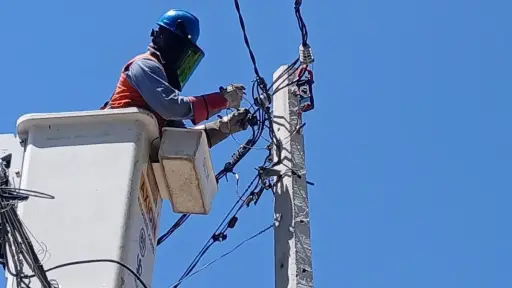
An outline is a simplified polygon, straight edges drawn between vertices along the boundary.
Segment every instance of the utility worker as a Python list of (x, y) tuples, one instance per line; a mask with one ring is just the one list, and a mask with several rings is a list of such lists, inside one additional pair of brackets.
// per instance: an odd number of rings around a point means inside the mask
[(200, 32), (199, 19), (188, 11), (173, 9), (162, 15), (157, 24), (157, 28), (151, 31), (151, 42), (146, 53), (136, 56), (123, 67), (117, 86), (111, 98), (101, 109), (111, 109), (131, 107), (137, 107), (151, 111), (155, 116), (159, 125), (160, 129), (166, 126), (185, 128), (184, 120), (191, 120), (194, 126), (227, 108), (234, 108), (238, 110), (228, 116), (213, 122), (194, 128), (202, 129), (206, 132), (210, 148), (232, 134), (247, 129), (247, 118), (249, 114), (248, 109), (239, 109), (245, 87), (239, 84), (230, 85), (220, 91), (193, 97), (178, 96), (198, 66), (205, 54), (197, 44)]

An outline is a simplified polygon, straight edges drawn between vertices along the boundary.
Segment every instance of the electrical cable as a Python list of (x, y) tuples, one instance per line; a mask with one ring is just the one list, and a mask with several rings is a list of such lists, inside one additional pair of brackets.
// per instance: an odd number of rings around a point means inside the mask
[[(274, 88), (284, 77), (288, 77), (293, 74), (300, 68), (299, 63), (305, 66), (313, 61), (310, 46), (307, 44), (308, 36), (307, 28), (301, 14), (301, 9), (302, 1), (296, 0), (294, 8), (300, 31), (301, 31), (302, 45), (300, 52), (300, 56), (289, 65), (281, 74), (276, 77), (269, 87), (266, 82), (259, 72), (254, 54), (250, 45), (244, 20), (241, 12), (240, 5), (238, 0), (234, 0), (235, 8), (237, 12), (245, 44), (250, 56), (256, 78), (252, 86), (252, 96), (254, 104), (258, 106), (256, 110), (252, 112), (252, 116), (257, 116), (258, 121), (257, 128), (252, 127), (252, 137), (247, 140), (245, 144), (241, 144), (239, 148), (232, 157), (232, 161), (227, 163), (221, 171), (217, 174), (218, 180), (230, 173), (234, 173), (233, 168), (254, 146), (262, 136), (265, 128), (268, 128), (268, 133), (276, 150), (277, 161), (271, 161), (272, 154), (272, 150), (269, 148), (269, 154), (265, 160), (264, 164), (260, 166), (258, 175), (254, 178), (244, 192), (237, 200), (215, 231), (192, 261), (179, 280), (170, 287), (176, 288), (184, 281), (201, 271), (205, 269), (218, 260), (232, 252), (232, 251), (209, 263), (198, 270), (193, 272), (201, 259), (212, 246), (217, 242), (221, 242), (227, 239), (226, 231), (233, 228), (238, 220), (237, 215), (244, 206), (250, 207), (251, 202), (257, 203), (263, 191), (270, 190), (275, 194), (274, 189), (278, 181), (274, 181), (272, 184), (266, 183), (261, 171), (267, 168), (273, 167), (281, 162), (281, 157), (282, 143), (277, 137), (273, 128), (271, 111), (269, 106), (272, 96), (283, 89), (287, 88), (296, 84), (303, 74), (297, 76), (297, 80), (289, 81), (287, 85), (282, 85)], [(243, 198), (251, 189), (257, 179), (260, 179), (249, 195), (245, 200)], [(271, 95), (268, 90), (273, 88), (274, 90)], [(269, 230), (273, 226), (268, 226), (265, 231)], [(270, 167), (266, 165), (267, 163), (271, 163)], [(231, 219), (226, 223), (228, 218)], [(236, 209), (235, 213), (231, 213)]]
[[(16, 283), (18, 287), (28, 287), (24, 280), (25, 274), (22, 267), (24, 263), (31, 270), (44, 288), (50, 288), (54, 287), (53, 283), (48, 277), (33, 246), (28, 233), (15, 208), (17, 203), (28, 200), (29, 196), (45, 198), (52, 198), (52, 196), (35, 191), (16, 189), (10, 185), (8, 170), (5, 161), (1, 159), (0, 164), (0, 211), (0, 225), (1, 261), (6, 271), (15, 278)], [(12, 258), (9, 261), (8, 252)], [(11, 261), (14, 269), (11, 269)]]
[(239, 22), (243, 35), (245, 44), (249, 53), (250, 58), (253, 65), (254, 72), (259, 85), (261, 85), (262, 89), (266, 92), (268, 92), (267, 89), (268, 89), (263, 78), (260, 74), (256, 63), (256, 59), (250, 44), (246, 30), (245, 22), (241, 12), (240, 4), (238, 0), (234, 0), (234, 3), (237, 14), (238, 14)]
[[(127, 265), (116, 260), (108, 259), (99, 259), (76, 261), (58, 265), (49, 269), (44, 268), (35, 250), (26, 227), (20, 218), (15, 208), (18, 203), (26, 200), (30, 197), (37, 197), (45, 199), (55, 199), (51, 195), (32, 190), (22, 189), (11, 187), (8, 178), (8, 172), (4, 161), (0, 161), (0, 208), (2, 212), (0, 212), (0, 259), (5, 271), (15, 278), (17, 287), (30, 287), (30, 283), (26, 282), (32, 278), (37, 278), (43, 288), (51, 288), (58, 287), (58, 282), (54, 279), (49, 279), (47, 273), (54, 270), (75, 265), (93, 263), (105, 262), (114, 263), (121, 266), (132, 274), (141, 283), (144, 288), (149, 288), (140, 276)], [(33, 274), (28, 276), (23, 270), (23, 264), (26, 264)], [(7, 256), (9, 251), (10, 259)]]
[[(256, 139), (257, 136), (253, 127), (253, 134), (251, 138), (237, 150), (233, 156), (231, 161), (226, 163), (224, 168), (220, 172), (216, 174), (216, 178), (217, 182), (224, 177), (229, 173), (233, 171), (233, 169), (238, 163), (248, 152), (256, 143), (258, 139)], [(180, 227), (190, 218), (190, 214), (183, 214), (165, 233), (158, 238), (157, 242), (157, 246), (161, 245), (168, 238)]]
[[(251, 127), (252, 131), (252, 137), (243, 144), (240, 147), (233, 155), (231, 161), (227, 162), (222, 170), (216, 174), (216, 180), (217, 182), (228, 174), (233, 172), (233, 169), (242, 159), (256, 143), (261, 135), (255, 131), (254, 127)], [(157, 242), (157, 246), (161, 245), (167, 239), (180, 227), (190, 218), (190, 214), (183, 214), (165, 233), (158, 238)], [(258, 130), (262, 130), (262, 128), (258, 127)], [(261, 124), (257, 126), (262, 126)]]
[[(280, 75), (279, 74), (268, 88), (265, 81), (261, 76), (257, 67), (255, 56), (250, 46), (243, 17), (238, 0), (234, 0), (235, 7), (237, 12), (244, 39), (245, 44), (248, 50), (253, 66), (256, 78), (252, 86), (252, 96), (255, 104), (259, 103), (259, 108), (252, 114), (258, 114), (259, 123), (257, 139), (258, 140), (266, 127), (274, 145), (278, 151), (276, 151), (277, 159), (272, 165), (273, 166), (281, 162), (281, 153), (282, 145), (279, 139), (277, 139), (272, 123), (266, 123), (271, 121), (272, 117), (269, 106), (271, 100), (268, 90), (278, 83), (284, 77), (289, 77), (290, 73), (294, 73), (299, 69), (298, 64), (304, 60), (300, 57), (293, 61)], [(241, 196), (229, 212), (211, 237), (199, 252), (188, 267), (180, 279), (173, 287), (176, 288), (183, 281), (192, 275), (192, 271), (197, 265), (201, 259), (214, 243), (224, 241), (227, 237), (226, 232), (229, 228), (233, 228), (235, 225), (225, 225), (219, 232), (219, 229), (229, 216), (233, 208), (240, 204)], [(301, 32), (302, 44), (307, 45), (308, 32), (302, 17), (300, 9), (303, 1), (295, 1), (295, 5), (294, 9)], [(297, 80), (290, 82), (286, 85), (275, 88), (273, 94), (278, 92), (297, 83)], [(270, 187), (261, 187), (264, 189), (256, 189), (258, 186), (250, 194), (257, 193), (260, 197), (262, 191), (269, 189), (273, 190), (273, 185)], [(241, 204), (231, 219), (237, 221), (236, 216), (245, 203)], [(248, 188), (245, 190), (244, 195), (249, 191), (253, 183), (252, 181)], [(259, 97), (266, 97), (266, 103), (262, 102)], [(261, 183), (264, 181), (259, 173)], [(241, 149), (249, 147), (242, 146)], [(259, 168), (266, 168), (264, 165)], [(267, 161), (270, 156), (265, 160)]]
[[(25, 201), (30, 197), (53, 199), (51, 195), (28, 190), (15, 189), (7, 186), (8, 180), (4, 160), (0, 169), (0, 262), (8, 273), (15, 278), (18, 287), (31, 287), (25, 279), (37, 278), (44, 288), (52, 288), (59, 284), (53, 279), (48, 279), (47, 273), (54, 270), (75, 265), (105, 262), (117, 264), (129, 271), (145, 288), (149, 287), (140, 276), (127, 265), (116, 260), (108, 259), (96, 259), (70, 262), (45, 270), (42, 265), (22, 221), (14, 208), (18, 202)], [(268, 86), (265, 80), (260, 74), (249, 40), (238, 0), (234, 0), (235, 7), (237, 12), (245, 43), (250, 56), (256, 78), (253, 84), (252, 94), (253, 100), (256, 106), (260, 97), (266, 98), (266, 103), (253, 111), (251, 115), (257, 117), (256, 123), (251, 125), (252, 135), (233, 155), (231, 159), (216, 176), (217, 182), (229, 173), (233, 173), (234, 167), (241, 161), (260, 139), (266, 127), (274, 145), (277, 149), (278, 161), (280, 163), (280, 150), (282, 146), (276, 136), (271, 122), (272, 116), (268, 106), (271, 102), (271, 96), (268, 91), (284, 77), (297, 71), (299, 62), (304, 63), (304, 59), (312, 61), (311, 51), (302, 51), (300, 57), (293, 62)], [(233, 252), (245, 243), (271, 229), (273, 224), (245, 240), (231, 250), (192, 273), (201, 259), (214, 243), (223, 241), (227, 239), (226, 231), (235, 227), (238, 214), (244, 206), (249, 207), (252, 201), (256, 204), (264, 190), (272, 190), (277, 182), (269, 186), (260, 172), (251, 182), (244, 192), (233, 206), (214, 233), (189, 266), (181, 278), (173, 287), (177, 287), (181, 283)], [(307, 50), (308, 44), (308, 31), (301, 14), (302, 0), (296, 0), (294, 8), (299, 28), (301, 32), (302, 44)], [(157, 246), (161, 244), (189, 219), (190, 214), (184, 214), (157, 240)], [(27, 276), (22, 269), (24, 262), (35, 274)], [(292, 81), (286, 85), (275, 88), (273, 94), (297, 83)], [(260, 170), (267, 167), (266, 165), (271, 157), (271, 149)], [(7, 256), (8, 251), (11, 257), (12, 265)], [(250, 193), (251, 186), (255, 186)], [(249, 193), (248, 197), (242, 198)]]
[(295, 13), (300, 31), (301, 33), (302, 43), (303, 45), (307, 45), (308, 37), (308, 33), (306, 25), (301, 14), (301, 12), (302, 0), (295, 0), (295, 4), (294, 7)]
[[(265, 127), (265, 122), (269, 121), (268, 113), (265, 115), (261, 113), (261, 109), (256, 109), (255, 113), (260, 113), (260, 117), (257, 119), (263, 119), (256, 122), (256, 128), (251, 125), (252, 135), (246, 142), (241, 144), (239, 148), (232, 156), (231, 160), (227, 162), (222, 170), (216, 174), (216, 178), (217, 182), (224, 177), (229, 173), (232, 173), (234, 168), (247, 154), (257, 143), (261, 137), (264, 131)], [(190, 218), (190, 214), (183, 214), (165, 233), (158, 238), (157, 242), (157, 246), (161, 245), (167, 239), (180, 227)]]
[(178, 281), (170, 286), (170, 288), (172, 287), (176, 287), (183, 282), (189, 279), (195, 275), (209, 267), (215, 263), (226, 257), (234, 252), (239, 248), (251, 240), (257, 237), (270, 230), (275, 225), (271, 224), (266, 227), (257, 233), (249, 237), (244, 240), (227, 252), (224, 253), (220, 256), (206, 264), (189, 275), (181, 280)]
[[(237, 216), (244, 206), (248, 207), (252, 202), (256, 205), (263, 191), (271, 189), (270, 185), (263, 185), (264, 181), (261, 171), (261, 168), (264, 168), (265, 164), (269, 162), (268, 160), (271, 156), (271, 150), (269, 150), (269, 154), (265, 159), (263, 166), (260, 166), (260, 172), (254, 177), (242, 195), (240, 196), (221, 222), (215, 231), (195, 257), (185, 271), (180, 279), (174, 287), (175, 288), (186, 278), (190, 276), (196, 266), (209, 249), (217, 242), (221, 242), (227, 240), (227, 230), (234, 228), (238, 220)], [(243, 197), (247, 195), (250, 194), (244, 199)]]
[[(44, 271), (46, 272), (50, 272), (59, 269), (72, 266), (88, 264), (99, 263), (112, 263), (118, 265), (122, 267), (132, 274), (139, 282), (145, 288), (149, 288), (150, 286), (145, 283), (144, 282), (142, 278), (132, 269), (127, 265), (119, 261), (111, 259), (93, 259), (89, 260), (84, 260), (68, 262), (63, 264), (57, 265), (46, 270)], [(36, 275), (28, 275), (30, 276), (26, 276), (26, 278), (31, 278), (35, 276)]]
[[(247, 154), (257, 143), (261, 137), (265, 128), (264, 123), (262, 120), (257, 120), (255, 127), (251, 126), (252, 134), (250, 138), (246, 142), (241, 144), (237, 151), (233, 154), (230, 161), (226, 162), (223, 169), (216, 174), (216, 178), (217, 182), (221, 179), (225, 177), (228, 173), (232, 173), (234, 168)], [(183, 214), (165, 233), (158, 238), (157, 242), (157, 246), (161, 245), (167, 239), (180, 227), (190, 218), (190, 214)], [(263, 118), (263, 121), (267, 121), (267, 119), (261, 115), (257, 118), (259, 119)], [(256, 109), (255, 114), (261, 110)]]
[[(246, 29), (245, 22), (241, 12), (240, 4), (238, 0), (234, 0), (235, 9), (236, 9), (245, 44), (247, 48), (253, 67), (256, 78), (253, 83), (252, 96), (254, 104), (258, 102), (257, 97), (264, 95), (270, 104), (271, 96), (268, 91), (284, 77), (296, 72), (298, 70), (299, 58), (296, 59), (267, 87), (265, 80), (261, 75), (257, 66), (256, 58), (250, 44)], [(262, 135), (266, 120), (270, 121), (271, 117), (269, 110), (263, 111), (260, 107), (253, 112), (253, 115), (259, 114), (259, 124), (263, 121), (263, 126), (258, 130), (256, 136), (253, 132), (253, 136), (244, 143), (240, 143), (240, 148), (234, 153), (230, 162), (226, 163), (224, 167), (216, 176), (217, 182), (229, 173), (232, 173), (234, 168), (256, 144)], [(167, 231), (158, 238), (157, 243), (157, 247), (165, 241), (190, 218), (191, 214), (183, 214)], [(295, 1), (295, 11), (301, 31), (303, 42), (307, 40), (307, 30), (301, 15), (300, 8), (303, 1)], [(273, 91), (272, 95), (297, 83), (292, 81), (286, 85), (277, 88)], [(275, 139), (272, 127), (269, 133), (272, 139)], [(265, 120), (264, 113), (269, 118)]]

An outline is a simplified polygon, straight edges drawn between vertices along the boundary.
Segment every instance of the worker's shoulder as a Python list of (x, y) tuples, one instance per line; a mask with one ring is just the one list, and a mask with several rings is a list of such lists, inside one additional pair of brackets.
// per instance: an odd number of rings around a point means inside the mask
[(156, 58), (147, 53), (144, 53), (133, 58), (131, 62), (132, 64), (136, 63), (140, 65), (149, 66), (156, 66), (161, 67), (161, 65)]
[(134, 58), (132, 62), (131, 63), (129, 70), (133, 73), (142, 72), (146, 72), (146, 71), (155, 73), (155, 72), (159, 73), (163, 71), (163, 68), (161, 64), (154, 57), (147, 55), (141, 55), (139, 56)]
[(161, 65), (157, 60), (151, 57), (136, 57), (129, 67), (129, 68), (124, 71), (125, 75), (132, 84), (139, 83), (136, 85), (160, 85), (162, 81), (164, 83), (166, 78), (164, 69)]

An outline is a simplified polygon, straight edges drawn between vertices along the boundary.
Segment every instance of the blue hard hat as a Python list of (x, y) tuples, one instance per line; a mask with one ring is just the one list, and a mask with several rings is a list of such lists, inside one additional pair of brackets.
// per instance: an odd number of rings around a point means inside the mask
[[(191, 13), (187, 11), (179, 9), (171, 9), (159, 18), (157, 25), (162, 26), (180, 35), (189, 39), (196, 44), (199, 37), (200, 31), (199, 19)], [(181, 25), (177, 23), (182, 22)]]

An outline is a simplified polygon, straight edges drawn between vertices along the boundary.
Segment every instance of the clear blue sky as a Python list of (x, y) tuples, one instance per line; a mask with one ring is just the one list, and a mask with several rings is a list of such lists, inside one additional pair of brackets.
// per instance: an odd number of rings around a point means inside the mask
[[(510, 229), (512, 193), (512, 140), (510, 129), (512, 42), (510, 36), (512, 1), (449, 0), (411, 1), (399, 0), (315, 1), (304, 0), (303, 10), (317, 62), (315, 66), (317, 109), (306, 116), (306, 138), (308, 178), (317, 184), (310, 189), (314, 276), (316, 287), (493, 288), (512, 287), (512, 233)], [(0, 1), (0, 53), (4, 55), (0, 76), (2, 87), (0, 129), (3, 133), (14, 132), (16, 119), (24, 113), (96, 109), (110, 96), (125, 62), (145, 49), (151, 27), (161, 14), (173, 7), (190, 9), (203, 21), (200, 44), (208, 54), (183, 93), (193, 95), (217, 90), (218, 86), (238, 82), (249, 85), (253, 74), (232, 1), (40, 1)], [(241, 0), (250, 38), (262, 73), (269, 81), (275, 68), (296, 58), (299, 36), (293, 12), (293, 1)], [(222, 184), (210, 216), (194, 218), (158, 250), (153, 287), (166, 287), (178, 278), (236, 199), (234, 181)], [(181, 287), (273, 287), (273, 235), (268, 232), (185, 283)], [(226, 242), (216, 245), (204, 259), (208, 262), (272, 221), (272, 197), (267, 193), (260, 205), (245, 211)], [(243, 185), (247, 183), (263, 154), (254, 152), (237, 168)], [(227, 141), (213, 149), (215, 167), (219, 170), (237, 146), (234, 141)], [(177, 217), (166, 206), (159, 230), (164, 231)]]

